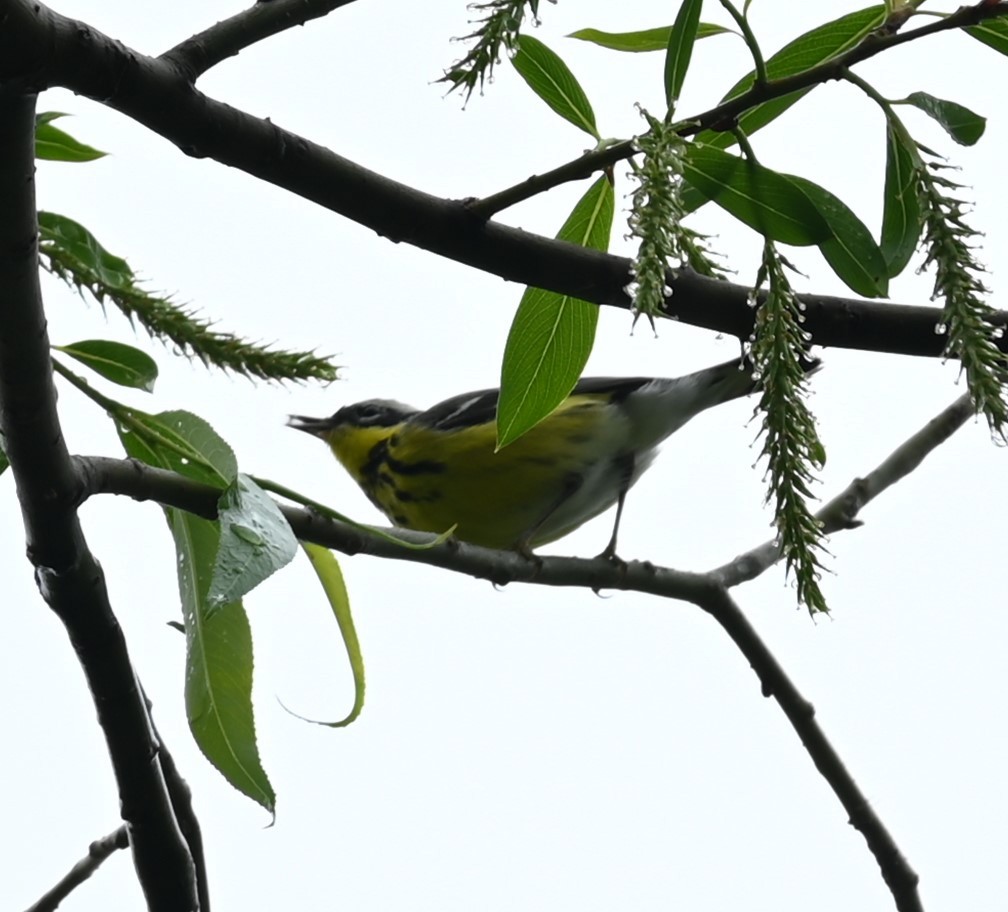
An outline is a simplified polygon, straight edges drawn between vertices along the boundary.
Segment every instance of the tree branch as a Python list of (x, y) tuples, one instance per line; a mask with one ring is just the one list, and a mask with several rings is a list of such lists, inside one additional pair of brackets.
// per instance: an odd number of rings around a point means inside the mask
[[(600, 558), (544, 557), (534, 562), (514, 552), (495, 551), (452, 540), (423, 550), (411, 550), (368, 531), (322, 517), (308, 510), (282, 505), (281, 509), (297, 537), (350, 554), (364, 554), (427, 564), (489, 580), (499, 585), (517, 581), (556, 586), (627, 590), (687, 601), (710, 613), (730, 636), (758, 675), (764, 695), (775, 697), (816, 765), (849, 814), (851, 823), (863, 834), (901, 910), (911, 912), (920, 908), (916, 893), (916, 878), (815, 720), (813, 707), (804, 700), (765, 644), (713, 574), (698, 574), (657, 567), (647, 562), (632, 561), (622, 566)], [(74, 457), (88, 494), (115, 493), (186, 510), (211, 519), (217, 516), (218, 489), (136, 461), (94, 457)], [(418, 543), (431, 541), (433, 536), (396, 529), (395, 535)]]
[(63, 878), (26, 910), (26, 912), (54, 912), (58, 907), (73, 891), (90, 877), (113, 852), (127, 848), (130, 844), (126, 825), (91, 843), (86, 857), (77, 862)]
[(173, 757), (153, 722), (152, 706), (149, 699), (144, 695), (145, 703), (152, 720), (152, 728), (159, 745), (158, 757), (171, 805), (181, 833), (187, 844), (194, 868), (199, 912), (210, 912), (209, 885), (201, 828), (192, 803), (192, 793), (188, 784), (179, 771)]
[(712, 584), (704, 601), (697, 604), (714, 617), (744, 655), (759, 678), (764, 696), (774, 698), (793, 727), (820, 773), (826, 780), (848, 814), (850, 824), (862, 833), (900, 912), (923, 912), (917, 891), (918, 877), (900, 851), (894, 840), (863, 794), (816, 720), (814, 706), (802, 696), (726, 589)]
[[(857, 518), (861, 509), (886, 489), (914, 471), (929, 454), (953, 435), (974, 413), (969, 395), (963, 395), (901, 445), (895, 451), (864, 478), (856, 478), (841, 492), (816, 513), (816, 517), (823, 525), (823, 532), (827, 535), (837, 531), (854, 528), (863, 524)], [(778, 542), (768, 541), (710, 572), (711, 577), (722, 586), (730, 588), (757, 577), (783, 557)]]
[[(111, 106), (172, 141), (188, 155), (213, 158), (334, 211), (397, 242), (404, 242), (496, 275), (603, 305), (626, 308), (630, 260), (478, 219), (463, 202), (438, 198), (384, 177), (288, 131), (213, 100), (194, 89), (175, 67), (122, 46), (85, 24), (70, 20), (31, 0), (0, 0), (0, 82), (39, 86), (60, 85)], [(915, 307), (805, 294), (807, 328), (814, 344), (935, 357), (943, 355), (943, 339), (933, 332), (942, 312), (934, 307)], [(673, 291), (667, 314), (689, 324), (745, 338), (752, 332), (753, 308), (748, 305), (749, 287), (703, 278), (684, 271), (668, 277)], [(1008, 325), (1008, 313), (1000, 312), (994, 322)], [(1008, 352), (1008, 332), (998, 342)]]
[(101, 568), (87, 547), (77, 515), (81, 487), (63, 440), (56, 410), (47, 332), (39, 284), (37, 222), (34, 185), (35, 96), (0, 94), (0, 278), (0, 423), (22, 513), (28, 553), (42, 597), (64, 624), (87, 679), (116, 774), (122, 816), (128, 827), (136, 870), (150, 909), (159, 912), (189, 912), (197, 907), (192, 860), (177, 827), (157, 759), (159, 749), (120, 628), (112, 611)]
[(177, 68), (187, 81), (194, 83), (198, 77), (227, 58), (234, 56), (253, 44), (293, 27), (302, 25), (311, 20), (322, 17), (354, 0), (270, 0), (270, 2), (257, 2), (252, 6), (187, 39), (160, 55), (159, 59)]
[[(694, 117), (685, 118), (678, 132), (681, 137), (694, 136), (706, 130), (718, 132), (729, 129), (743, 112), (757, 105), (845, 77), (845, 70), (895, 46), (946, 31), (975, 25), (986, 20), (1008, 15), (1008, 3), (981, 2), (971, 6), (964, 6), (955, 12), (916, 29), (901, 32), (881, 30), (871, 34), (850, 50), (813, 68), (784, 78), (768, 81), (756, 81), (750, 89)], [(637, 154), (634, 143), (627, 139), (586, 153), (578, 158), (484, 198), (466, 201), (470, 210), (484, 218), (488, 218), (511, 206), (568, 182), (587, 178)]]

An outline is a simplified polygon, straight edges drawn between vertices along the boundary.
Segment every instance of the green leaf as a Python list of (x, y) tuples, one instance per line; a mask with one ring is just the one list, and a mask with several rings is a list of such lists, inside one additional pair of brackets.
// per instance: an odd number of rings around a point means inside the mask
[(880, 242), (881, 251), (887, 262), (887, 270), (890, 277), (896, 276), (903, 271), (917, 247), (923, 231), (923, 216), (917, 191), (917, 168), (922, 167), (916, 145), (898, 119), (890, 118), (887, 127), (887, 152), (882, 224)]
[(941, 125), (956, 143), (967, 146), (975, 144), (985, 132), (986, 119), (958, 103), (938, 98), (924, 92), (914, 92), (900, 102), (912, 105), (925, 112)]
[[(2, 443), (0, 443), (0, 475), (9, 467), (9, 461), (3, 448)], [(3, 436), (0, 432), (0, 442), (2, 442)]]
[(130, 454), (149, 464), (168, 469), (182, 475), (224, 489), (237, 477), (237, 464), (232, 450), (204, 419), (185, 411), (172, 411), (151, 415), (138, 410), (128, 410), (129, 423), (120, 423), (119, 433), (125, 447), (136, 439), (146, 455)]
[(1008, 19), (1001, 17), (988, 20), (976, 26), (966, 28), (965, 32), (975, 39), (997, 51), (1002, 54), (1008, 55)]
[(158, 368), (156, 362), (144, 352), (132, 346), (109, 340), (84, 340), (65, 346), (52, 346), (57, 350), (66, 354), (84, 364), (103, 377), (119, 385), (151, 392), (158, 374)]
[[(619, 33), (607, 32), (591, 28), (585, 28), (569, 34), (568, 37), (586, 41), (608, 49), (625, 52), (638, 52), (667, 51), (672, 30), (672, 25), (645, 30)], [(722, 26), (705, 23), (699, 23), (696, 34), (696, 40), (731, 32), (731, 30)]]
[(689, 66), (698, 29), (702, 0), (683, 0), (670, 33), (666, 54), (664, 73), (664, 83), (667, 105), (671, 111), (677, 102)]
[(44, 112), (36, 116), (35, 147), (35, 157), (40, 159), (69, 162), (87, 162), (103, 157), (107, 154), (80, 142), (65, 132), (51, 125), (51, 121), (67, 115), (60, 112)]
[[(497, 419), (497, 449), (502, 448), (519, 437), (552, 412), (570, 392), (582, 371), (592, 348), (599, 308), (585, 301), (530, 286), (523, 295), (509, 332), (503, 357)], [(557, 238), (599, 250), (608, 249), (614, 206), (614, 190), (604, 174), (589, 189), (578, 203), (558, 234)]]
[(691, 143), (686, 146), (683, 158), (683, 176), (696, 190), (765, 237), (775, 241), (796, 246), (818, 245), (833, 236), (828, 224), (807, 196), (787, 177), (758, 164), (709, 146)]
[(511, 61), (515, 68), (530, 87), (552, 109), (561, 116), (596, 139), (600, 138), (596, 125), (594, 112), (587, 97), (574, 75), (557, 54), (540, 41), (527, 35), (518, 35), (517, 50)]
[(885, 297), (888, 293), (888, 265), (870, 230), (844, 202), (822, 187), (804, 178), (788, 175), (791, 179), (812, 201), (831, 229), (832, 236), (819, 244), (820, 251), (837, 276), (854, 292), (865, 297)]
[(134, 291), (134, 275), (127, 262), (123, 259), (108, 252), (86, 228), (69, 218), (51, 212), (39, 211), (38, 216), (41, 243), (55, 245), (68, 251), (72, 256), (97, 275), (100, 281), (114, 289)]
[(343, 727), (350, 724), (359, 716), (364, 704), (365, 692), (365, 674), (363, 660), (350, 608), (349, 599), (344, 580), (339, 564), (332, 552), (325, 548), (309, 542), (301, 542), (302, 547), (309, 559), (317, 575), (332, 609), (341, 633), (353, 675), (355, 696), (350, 713), (340, 721), (319, 723), (334, 727)]
[[(870, 34), (885, 20), (885, 6), (880, 4), (851, 13), (810, 30), (787, 44), (765, 61), (769, 80), (780, 79), (814, 67), (854, 47)], [(745, 134), (750, 136), (785, 112), (811, 89), (805, 89), (755, 106), (738, 117), (738, 125)], [(716, 148), (727, 148), (737, 142), (732, 132), (702, 131), (696, 139)], [(735, 98), (751, 88), (755, 80), (755, 71), (750, 71), (723, 96), (722, 102)], [(687, 211), (693, 211), (705, 202), (703, 195), (686, 187), (682, 202)]]
[(820, 251), (838, 277), (854, 292), (865, 297), (881, 297), (888, 294), (888, 270), (887, 263), (871, 232), (850, 208), (841, 200), (824, 188), (802, 177), (786, 175), (809, 199), (829, 226), (832, 236), (819, 244)]
[(258, 751), (251, 698), (253, 667), (251, 633), (242, 602), (235, 600), (208, 611), (206, 594), (220, 537), (218, 524), (172, 508), (167, 513), (178, 556), (179, 587), (186, 632), (185, 704), (190, 729), (201, 751), (233, 786), (272, 813), (275, 808), (275, 794), (261, 763)]
[(207, 595), (207, 604), (211, 611), (219, 606), (239, 599), (293, 559), (297, 549), (297, 540), (276, 503), (246, 475), (239, 474), (221, 496), (218, 506), (218, 521), (220, 525), (220, 544), (217, 552)]
[[(200, 750), (234, 787), (273, 813), (275, 808), (275, 794), (259, 758), (251, 699), (253, 664), (251, 633), (241, 601), (235, 600), (210, 611), (206, 600), (220, 541), (219, 524), (171, 507), (164, 509), (176, 547), (179, 589), (186, 636), (185, 702), (189, 727)], [(235, 473), (233, 452), (202, 418), (183, 412), (168, 412), (153, 416), (134, 411), (129, 415), (141, 428), (119, 428), (120, 438), (127, 454), (146, 463), (204, 481), (213, 478), (229, 482)]]

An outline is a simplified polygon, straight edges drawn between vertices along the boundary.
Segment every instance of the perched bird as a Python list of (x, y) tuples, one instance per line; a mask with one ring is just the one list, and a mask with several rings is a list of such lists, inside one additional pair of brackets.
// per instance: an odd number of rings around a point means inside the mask
[(702, 410), (755, 391), (750, 366), (737, 359), (675, 379), (629, 378), (590, 378), (580, 380), (571, 393), (550, 415), (520, 438), (495, 453), (497, 388), (455, 396), (423, 412), (395, 401), (375, 399), (345, 406), (326, 419), (291, 415), (288, 425), (323, 439), (372, 502), (398, 527), (441, 533), (454, 526), (458, 539), (491, 548), (513, 548), (530, 555), (531, 549), (562, 537), (615, 504), (617, 508), (612, 537), (602, 556), (613, 557), (626, 493), (654, 459), (659, 444)]

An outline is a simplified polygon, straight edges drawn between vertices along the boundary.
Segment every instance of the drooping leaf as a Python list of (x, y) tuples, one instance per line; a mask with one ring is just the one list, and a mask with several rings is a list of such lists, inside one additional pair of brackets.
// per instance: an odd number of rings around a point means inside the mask
[(666, 54), (664, 73), (664, 79), (666, 102), (670, 109), (674, 108), (679, 96), (691, 59), (698, 29), (702, 0), (683, 0), (671, 29)]
[(520, 35), (517, 44), (517, 51), (512, 58), (512, 64), (533, 91), (552, 109), (561, 116), (596, 139), (600, 139), (596, 124), (593, 109), (585, 93), (574, 75), (560, 57), (543, 43), (527, 35)]
[[(590, 28), (584, 28), (570, 34), (567, 37), (583, 40), (608, 49), (625, 52), (639, 52), (666, 51), (668, 48), (672, 25), (644, 30), (619, 33), (608, 32)], [(715, 24), (699, 23), (696, 34), (697, 40), (721, 34), (730, 33), (730, 29)]]
[(220, 536), (218, 524), (172, 508), (167, 513), (178, 556), (179, 589), (186, 633), (185, 703), (190, 730), (202, 752), (233, 786), (272, 813), (275, 808), (275, 794), (261, 763), (256, 739), (252, 702), (253, 653), (250, 628), (242, 603), (236, 600), (209, 610), (206, 597)]
[(889, 277), (895, 276), (903, 271), (916, 249), (922, 235), (923, 217), (916, 189), (916, 172), (918, 167), (922, 167), (915, 144), (900, 122), (890, 119), (887, 126), (887, 151), (882, 224), (880, 242), (881, 251), (887, 262)]
[(307, 542), (300, 542), (317, 575), (335, 616), (347, 653), (353, 676), (355, 696), (353, 705), (348, 715), (340, 721), (319, 723), (334, 727), (344, 727), (357, 719), (363, 707), (365, 696), (365, 673), (362, 655), (351, 612), (348, 594), (339, 564), (332, 552), (321, 546)]
[[(553, 411), (570, 392), (580, 375), (592, 349), (598, 314), (597, 306), (576, 298), (529, 286), (523, 295), (508, 335), (501, 370), (501, 387), (497, 418), (498, 449), (515, 440)], [(558, 234), (557, 238), (600, 250), (607, 250), (614, 210), (614, 190), (604, 174), (589, 189), (578, 203)]]
[(923, 92), (914, 92), (902, 101), (916, 107), (926, 113), (942, 126), (952, 139), (959, 144), (968, 146), (976, 143), (984, 133), (987, 119), (957, 103), (939, 98)]
[(36, 115), (35, 146), (35, 157), (39, 159), (69, 162), (87, 162), (103, 157), (108, 154), (80, 142), (65, 132), (53, 126), (51, 121), (68, 115), (60, 112), (44, 112)]
[(882, 252), (868, 228), (846, 204), (824, 188), (802, 177), (787, 175), (808, 197), (829, 226), (832, 236), (819, 243), (819, 249), (837, 276), (854, 292), (865, 297), (882, 297), (888, 294), (888, 267)]
[(683, 155), (683, 176), (697, 191), (764, 236), (772, 240), (796, 246), (818, 245), (832, 236), (828, 224), (807, 196), (787, 177), (761, 165), (712, 147), (690, 142)]
[[(273, 813), (276, 797), (259, 757), (251, 699), (253, 662), (250, 628), (241, 602), (236, 600), (210, 610), (207, 597), (220, 540), (219, 524), (172, 507), (164, 510), (176, 545), (179, 588), (186, 638), (185, 702), (190, 729), (202, 753), (234, 787)], [(189, 413), (176, 411), (152, 415), (131, 411), (129, 424), (119, 423), (119, 435), (127, 454), (146, 463), (224, 488), (237, 473), (233, 452), (203, 419)]]
[(297, 541), (286, 520), (274, 501), (246, 475), (239, 474), (221, 496), (218, 506), (218, 521), (220, 525), (220, 542), (213, 568), (207, 599), (210, 609), (241, 598), (267, 578), (292, 560), (297, 550)]
[(103, 377), (119, 385), (151, 392), (158, 374), (158, 368), (156, 362), (144, 352), (132, 346), (109, 340), (81, 340), (66, 346), (53, 346), (53, 348), (64, 353), (84, 364)]

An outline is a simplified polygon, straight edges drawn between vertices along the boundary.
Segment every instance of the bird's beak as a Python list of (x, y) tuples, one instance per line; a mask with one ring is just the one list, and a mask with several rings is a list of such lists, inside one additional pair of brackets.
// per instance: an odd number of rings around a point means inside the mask
[(287, 426), (310, 434), (314, 436), (321, 436), (332, 429), (332, 422), (330, 418), (314, 418), (305, 416), (292, 415), (288, 416)]

